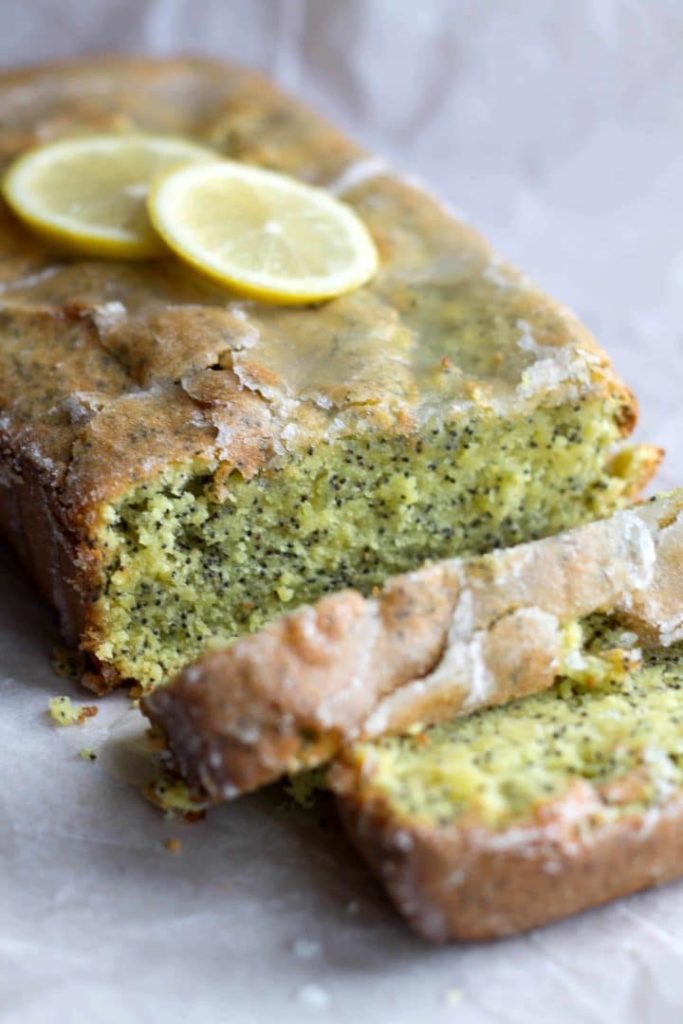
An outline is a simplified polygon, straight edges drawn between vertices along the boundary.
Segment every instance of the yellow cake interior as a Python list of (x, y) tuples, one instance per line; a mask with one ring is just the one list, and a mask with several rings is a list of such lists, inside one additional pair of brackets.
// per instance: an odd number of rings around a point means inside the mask
[[(632, 633), (618, 620), (595, 616), (581, 624), (581, 641), (565, 667), (566, 674), (552, 689), (499, 708), (489, 709), (412, 735), (355, 746), (346, 759), (354, 767), (364, 799), (388, 805), (397, 817), (416, 826), (468, 823), (498, 830), (543, 817), (542, 808), (564, 798), (583, 799), (585, 823), (602, 821), (655, 807), (683, 785), (683, 711), (680, 704), (683, 685), (683, 650), (681, 645), (642, 651), (642, 662)], [(585, 783), (592, 785), (591, 797), (586, 801)]]
[(610, 453), (619, 433), (617, 400), (592, 398), (540, 410), (526, 416), (481, 414), (430, 424), (411, 437), (374, 433), (317, 444), (248, 481), (233, 472), (223, 501), (216, 498), (211, 472), (177, 466), (126, 494), (124, 500), (108, 508), (99, 540), (106, 557), (104, 580), (96, 611), (102, 627), (94, 654), (117, 668), (120, 675), (153, 686), (212, 642), (222, 642), (259, 627), (279, 614), (330, 591), (353, 585), (367, 595), (389, 575), (415, 568), (427, 560), (474, 553), (547, 535), (609, 513), (622, 504), (640, 470), (638, 448), (611, 460)]

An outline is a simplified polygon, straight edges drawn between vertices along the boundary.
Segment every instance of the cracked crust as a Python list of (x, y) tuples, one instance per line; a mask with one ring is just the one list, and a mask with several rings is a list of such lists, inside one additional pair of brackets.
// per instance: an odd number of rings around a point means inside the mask
[(661, 644), (683, 635), (683, 575), (683, 491), (676, 491), (641, 506), (553, 537), (475, 558), (443, 561), (389, 580), (377, 596), (367, 600), (354, 590), (328, 596), (311, 607), (304, 607), (222, 650), (207, 653), (141, 702), (143, 710), (166, 735), (175, 768), (190, 786), (217, 801), (265, 784), (286, 773), (326, 762), (348, 742), (402, 732), (545, 689), (557, 678), (563, 652), (563, 625), (597, 611), (620, 613), (645, 643)]
[[(284, 309), (242, 302), (167, 258), (140, 263), (67, 257), (39, 239), (0, 207), (0, 523), (58, 610), (67, 641), (93, 653), (104, 637), (97, 602), (105, 580), (99, 535), (110, 504), (171, 466), (188, 465), (212, 476), (218, 500), (224, 498), (232, 471), (249, 478), (321, 438), (366, 430), (409, 436), (425, 417), (512, 409), (523, 412), (588, 396), (612, 397), (618, 429), (626, 437), (635, 423), (636, 403), (588, 332), (567, 312), (494, 257), (485, 241), (472, 229), (456, 221), (431, 197), (378, 167), (358, 146), (255, 74), (206, 60), (139, 60), (113, 56), (0, 74), (0, 169), (27, 148), (77, 130), (117, 131), (144, 130), (182, 134), (237, 158), (278, 169), (317, 184), (335, 187), (365, 220), (382, 254), (382, 270), (371, 286), (314, 309)], [(85, 682), (102, 692), (121, 681), (112, 667), (95, 659)], [(641, 460), (643, 484), (657, 465), (659, 454), (650, 449)]]

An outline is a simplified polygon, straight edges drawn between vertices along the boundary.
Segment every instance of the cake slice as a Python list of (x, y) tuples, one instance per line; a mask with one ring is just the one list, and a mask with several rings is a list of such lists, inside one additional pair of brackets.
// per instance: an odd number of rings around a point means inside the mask
[(557, 536), (472, 558), (443, 561), (389, 580), (377, 595), (366, 600), (356, 590), (330, 595), (221, 650), (208, 652), (142, 701), (142, 709), (164, 733), (176, 773), (205, 798), (221, 800), (326, 761), (353, 741), (404, 732), (551, 687), (558, 675), (583, 663), (579, 621), (594, 612), (609, 612), (627, 617), (635, 640), (648, 646), (670, 643), (683, 627), (683, 494), (681, 490)]
[(381, 254), (380, 272), (368, 286), (326, 304), (290, 309), (248, 301), (197, 276), (171, 257), (143, 263), (83, 258), (56, 251), (0, 208), (0, 524), (58, 610), (67, 643), (80, 648), (86, 660), (84, 683), (101, 692), (125, 680), (149, 689), (212, 643), (258, 629), (284, 611), (349, 585), (367, 595), (388, 577), (426, 562), (537, 538), (609, 514), (632, 499), (656, 467), (660, 453), (649, 447), (614, 449), (636, 422), (636, 402), (585, 329), (568, 312), (495, 257), (484, 240), (430, 196), (402, 180), (309, 111), (255, 75), (208, 61), (100, 59), (0, 75), (0, 161), (4, 164), (39, 142), (78, 132), (152, 131), (179, 135), (239, 160), (269, 167), (330, 189), (350, 204), (368, 227)]
[[(638, 650), (628, 614), (589, 619), (583, 624), (584, 653), (552, 689), (511, 704), (439, 725), (420, 734), (355, 745), (346, 751), (331, 777), (347, 829), (401, 912), (424, 938), (437, 942), (501, 937), (532, 928), (683, 874), (683, 644)], [(683, 607), (679, 604), (678, 635)]]

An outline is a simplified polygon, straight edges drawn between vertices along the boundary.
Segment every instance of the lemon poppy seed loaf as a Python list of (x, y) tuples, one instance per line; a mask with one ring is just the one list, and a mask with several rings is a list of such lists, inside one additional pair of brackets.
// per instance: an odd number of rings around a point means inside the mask
[(200, 278), (171, 257), (141, 263), (69, 256), (50, 247), (0, 208), (0, 518), (3, 529), (59, 612), (64, 634), (88, 659), (84, 682), (100, 691), (130, 679), (150, 688), (210, 643), (254, 630), (288, 608), (348, 585), (367, 595), (387, 577), (430, 560), (477, 552), (546, 535), (610, 513), (633, 498), (656, 466), (660, 454), (648, 447), (614, 450), (635, 424), (636, 403), (589, 335), (566, 311), (497, 259), (479, 235), (423, 192), (389, 173), (328, 125), (254, 75), (202, 60), (141, 61), (109, 58), (0, 75), (0, 158), (5, 164), (38, 143), (75, 133), (148, 131), (178, 135), (238, 160), (281, 171), (338, 193), (362, 219), (380, 251), (380, 271), (366, 287), (322, 305), (287, 309), (240, 298)]

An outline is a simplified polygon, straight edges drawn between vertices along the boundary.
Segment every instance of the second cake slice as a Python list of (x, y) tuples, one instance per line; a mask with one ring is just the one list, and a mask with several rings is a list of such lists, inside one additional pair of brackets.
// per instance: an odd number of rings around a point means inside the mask
[(209, 652), (143, 701), (143, 711), (164, 731), (175, 767), (192, 789), (214, 800), (226, 799), (296, 771), (324, 763), (350, 742), (407, 731), (546, 689), (568, 668), (575, 672), (582, 659), (579, 620), (596, 612), (619, 612), (642, 645), (667, 644), (678, 638), (683, 600), (683, 491), (676, 491), (638, 507), (554, 537), (472, 558), (442, 561), (389, 580), (376, 596), (367, 600), (354, 590), (328, 596), (221, 650)]

